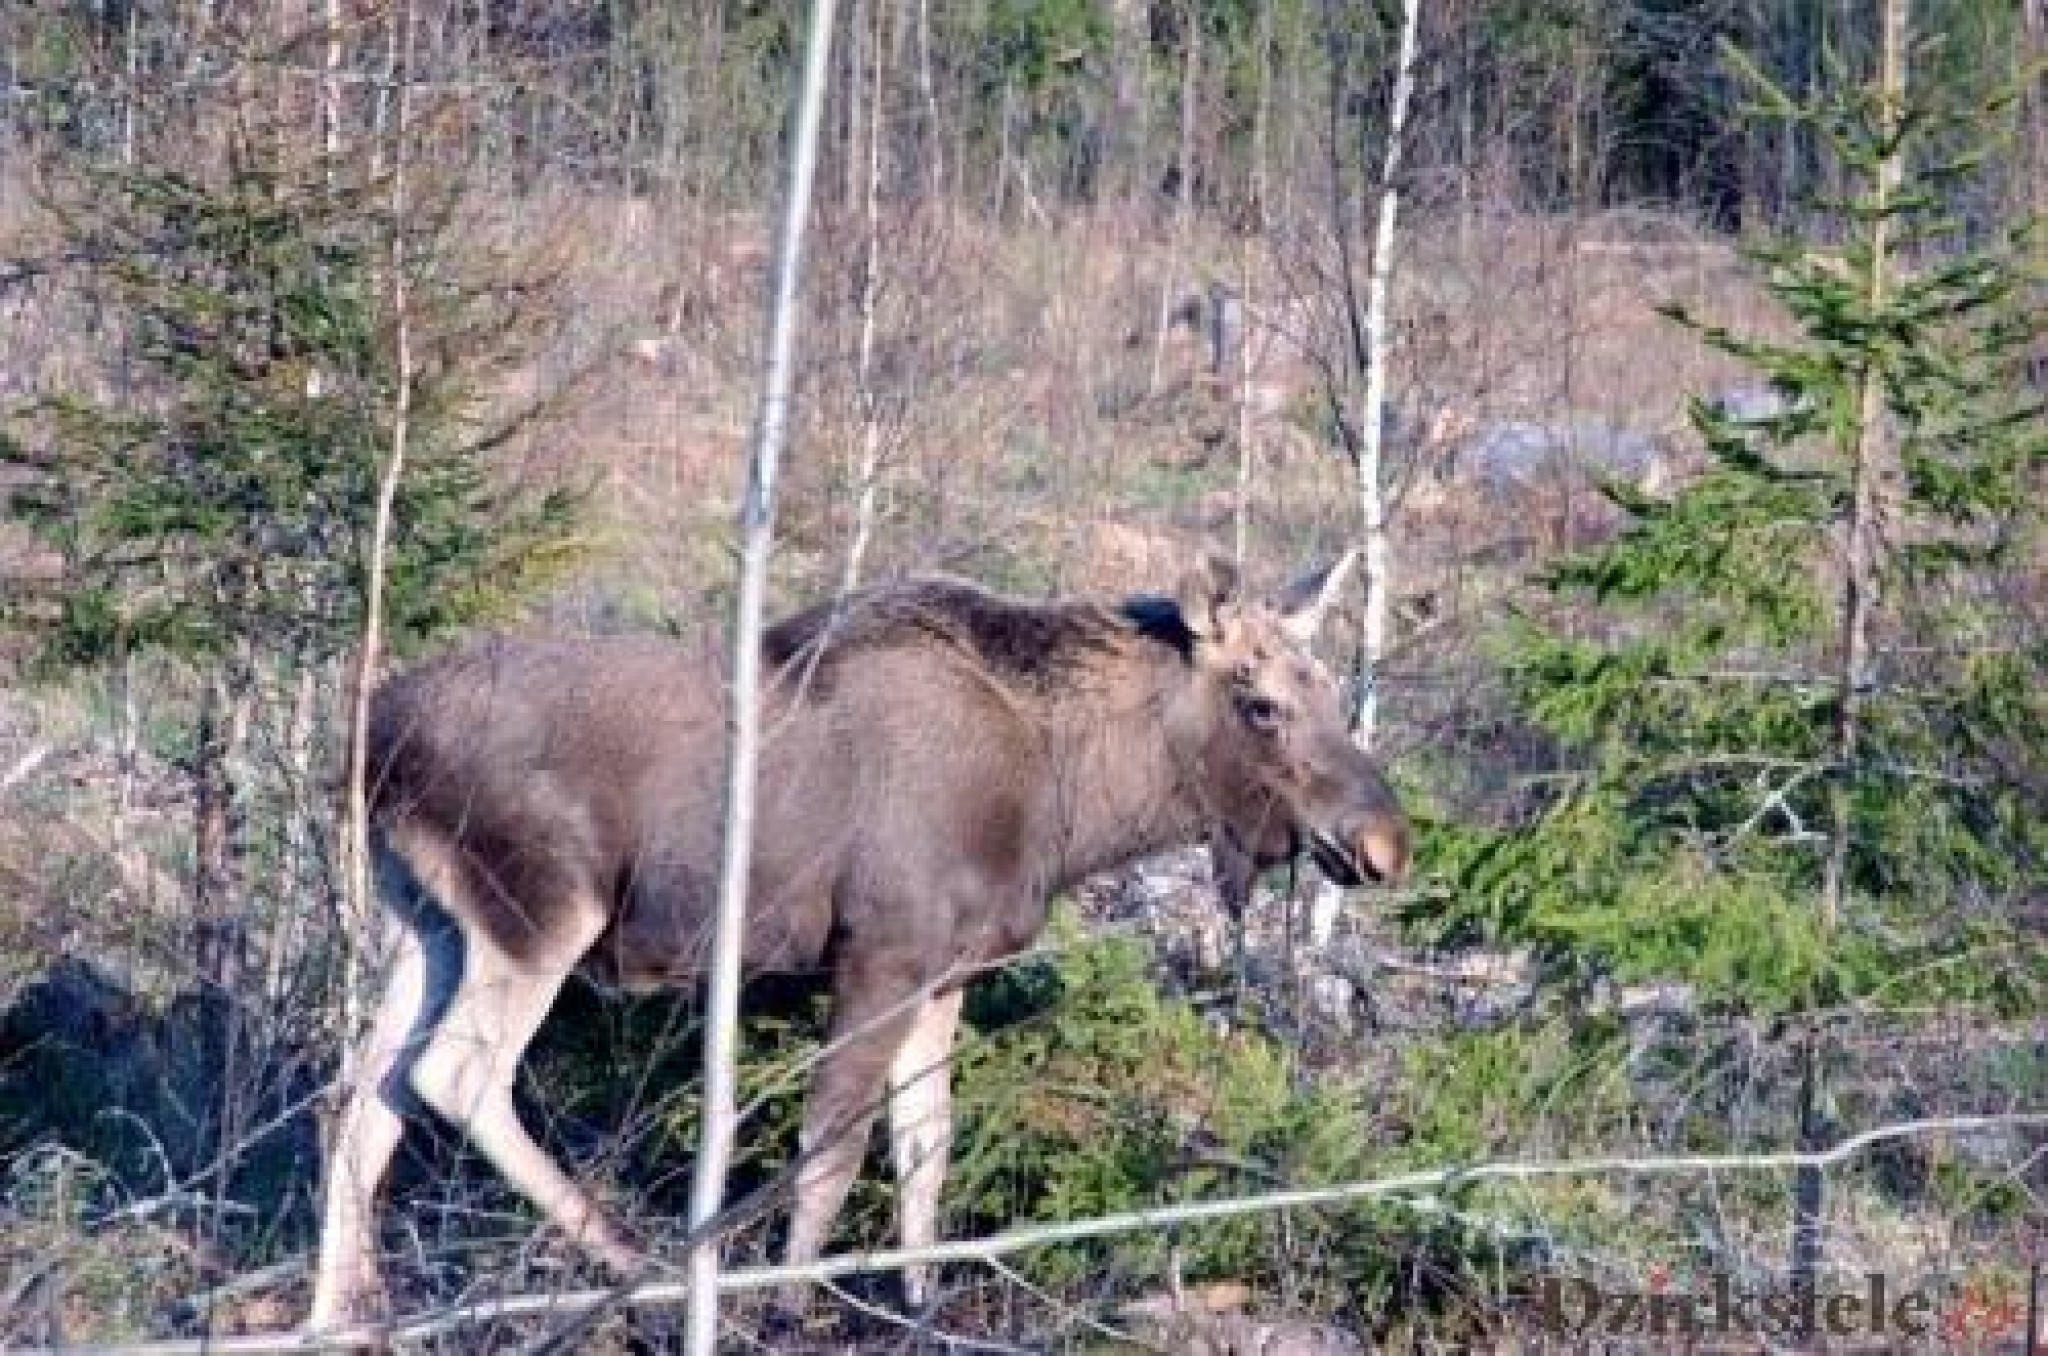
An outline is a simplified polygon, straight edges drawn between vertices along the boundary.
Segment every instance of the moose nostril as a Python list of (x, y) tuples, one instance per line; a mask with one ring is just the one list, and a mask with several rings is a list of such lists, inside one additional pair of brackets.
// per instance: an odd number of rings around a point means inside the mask
[(1357, 857), (1380, 882), (1389, 885), (1398, 885), (1405, 876), (1410, 860), (1409, 834), (1406, 824), (1399, 821), (1375, 820), (1367, 823), (1353, 837)]

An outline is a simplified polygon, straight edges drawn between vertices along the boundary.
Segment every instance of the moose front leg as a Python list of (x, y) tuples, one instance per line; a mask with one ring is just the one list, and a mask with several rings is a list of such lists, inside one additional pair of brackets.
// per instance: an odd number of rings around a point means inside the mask
[(1256, 861), (1219, 826), (1211, 831), (1209, 840), (1212, 868), (1220, 902), (1231, 923), (1232, 937), (1233, 991), (1232, 1007), (1238, 1013), (1243, 1014), (1249, 991), (1248, 920), (1258, 870)]
[[(956, 988), (925, 1003), (890, 1070), (889, 1113), (892, 1157), (898, 1192), (899, 1241), (905, 1249), (924, 1249), (937, 1241), (938, 1208), (947, 1170), (952, 1136), (951, 1061), (964, 993)], [(923, 1311), (930, 1301), (930, 1266), (913, 1263), (903, 1273), (904, 1300), (911, 1311)]]
[[(864, 1156), (874, 1118), (884, 1100), (889, 1073), (928, 1000), (921, 996), (922, 978), (917, 968), (892, 958), (846, 956), (835, 978), (834, 1008), (826, 1054), (815, 1068), (799, 1135), (799, 1156), (786, 1258), (791, 1266), (808, 1265), (822, 1254), (831, 1229)], [(773, 1320), (778, 1327), (796, 1324), (806, 1307), (807, 1284), (792, 1281), (775, 1296)]]

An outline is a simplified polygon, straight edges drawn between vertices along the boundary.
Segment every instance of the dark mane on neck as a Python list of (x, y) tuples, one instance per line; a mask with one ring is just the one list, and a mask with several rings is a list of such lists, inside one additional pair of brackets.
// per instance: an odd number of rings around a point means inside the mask
[(1117, 609), (1090, 602), (1034, 602), (997, 594), (968, 581), (945, 577), (925, 577), (858, 590), (844, 599), (819, 603), (766, 629), (762, 655), (771, 670), (808, 668), (814, 684), (863, 651), (927, 644), (947, 645), (970, 654), (995, 676), (1036, 689), (1052, 688), (1090, 660), (1104, 656), (1124, 640), (1138, 635), (1186, 654), (1191, 637), (1176, 605), (1163, 598), (1133, 598)]

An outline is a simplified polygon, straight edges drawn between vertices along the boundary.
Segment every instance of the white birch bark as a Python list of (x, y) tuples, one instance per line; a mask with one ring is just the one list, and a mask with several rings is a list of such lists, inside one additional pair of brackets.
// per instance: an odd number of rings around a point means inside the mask
[[(1367, 295), (1365, 389), (1359, 417), (1361, 442), (1356, 472), (1363, 550), (1365, 597), (1359, 680), (1362, 688), (1355, 712), (1354, 737), (1362, 748), (1370, 749), (1377, 734), (1380, 711), (1380, 684), (1387, 647), (1395, 564), (1388, 526), (1382, 431), (1386, 383), (1387, 343), (1399, 193), (1398, 177), (1403, 157), (1406, 122), (1414, 84), (1414, 63), (1422, 0), (1403, 0), (1395, 81), (1389, 111), (1388, 130)], [(1329, 943), (1342, 904), (1342, 891), (1325, 880), (1310, 903), (1310, 945), (1320, 949)]]
[(1389, 317), (1399, 195), (1398, 176), (1403, 158), (1407, 117), (1414, 84), (1414, 65), (1421, 0), (1404, 0), (1396, 77), (1389, 113), (1388, 134), (1368, 288), (1366, 325), (1367, 343), (1364, 402), (1360, 414), (1361, 450), (1357, 471), (1366, 586), (1363, 646), (1362, 698), (1358, 708), (1356, 736), (1363, 747), (1370, 748), (1378, 730), (1380, 672), (1388, 644), (1388, 624), (1395, 566), (1388, 528), (1382, 429), (1385, 398)]
[(866, 164), (861, 191), (861, 208), (864, 234), (855, 383), (855, 395), (861, 422), (858, 460), (853, 478), (856, 497), (854, 523), (840, 582), (842, 596), (856, 588), (873, 533), (878, 504), (883, 446), (880, 401), (874, 387), (874, 359), (882, 257), (879, 200), (882, 175), (884, 56), (881, 27), (886, 22), (887, 8), (875, 6), (877, 31), (869, 46), (872, 55)]
[[(836, 0), (812, 0), (805, 64), (794, 117), (793, 149), (778, 250), (763, 387), (739, 521), (741, 564), (734, 625), (733, 739), (727, 785), (727, 807), (718, 905), (712, 946), (710, 1000), (706, 1020), (703, 1131), (693, 1177), (690, 1218), (693, 1233), (705, 1232), (722, 1207), (736, 1124), (736, 1058), (739, 993), (759, 743), (760, 640), (772, 543), (775, 484), (788, 424), (804, 236), (816, 166), (818, 134), (827, 83)], [(693, 1356), (715, 1356), (718, 1346), (720, 1241), (715, 1233), (698, 1239), (689, 1252), (686, 1350)]]
[(326, 162), (325, 172), (331, 180), (335, 167), (334, 162), (341, 149), (342, 93), (341, 71), (343, 52), (340, 0), (322, 0), (322, 21), (325, 37), (320, 106), (321, 149)]

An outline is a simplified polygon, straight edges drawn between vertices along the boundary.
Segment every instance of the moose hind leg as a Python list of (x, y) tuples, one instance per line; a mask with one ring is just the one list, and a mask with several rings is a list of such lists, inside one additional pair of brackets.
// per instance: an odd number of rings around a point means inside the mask
[(405, 1049), (424, 1003), (427, 963), (420, 937), (409, 928), (398, 928), (389, 978), (367, 1039), (359, 1051), (328, 1156), (313, 1298), (307, 1324), (312, 1331), (326, 1330), (357, 1317), (360, 1306), (380, 1288), (373, 1215), (375, 1198), (402, 1135), (402, 1119), (389, 1100), (389, 1081)]
[[(956, 988), (926, 1002), (892, 1064), (888, 1105), (892, 1160), (897, 1181), (900, 1242), (905, 1249), (927, 1248), (937, 1241), (938, 1206), (947, 1170), (952, 1137), (951, 1060), (964, 992)], [(924, 1310), (930, 1298), (930, 1266), (914, 1263), (903, 1271), (904, 1298), (912, 1310)]]
[[(518, 1064), (573, 968), (604, 929), (607, 914), (594, 893), (563, 901), (545, 943), (530, 957), (514, 957), (492, 940), (486, 928), (464, 924), (464, 965), (459, 985), (410, 1070), (411, 1085), (425, 1103), (455, 1127), (555, 1226), (622, 1278), (639, 1273), (646, 1259), (589, 1195), (531, 1138), (517, 1115), (512, 1093)], [(433, 882), (444, 901), (456, 898), (448, 887), (464, 888), (463, 878)]]

